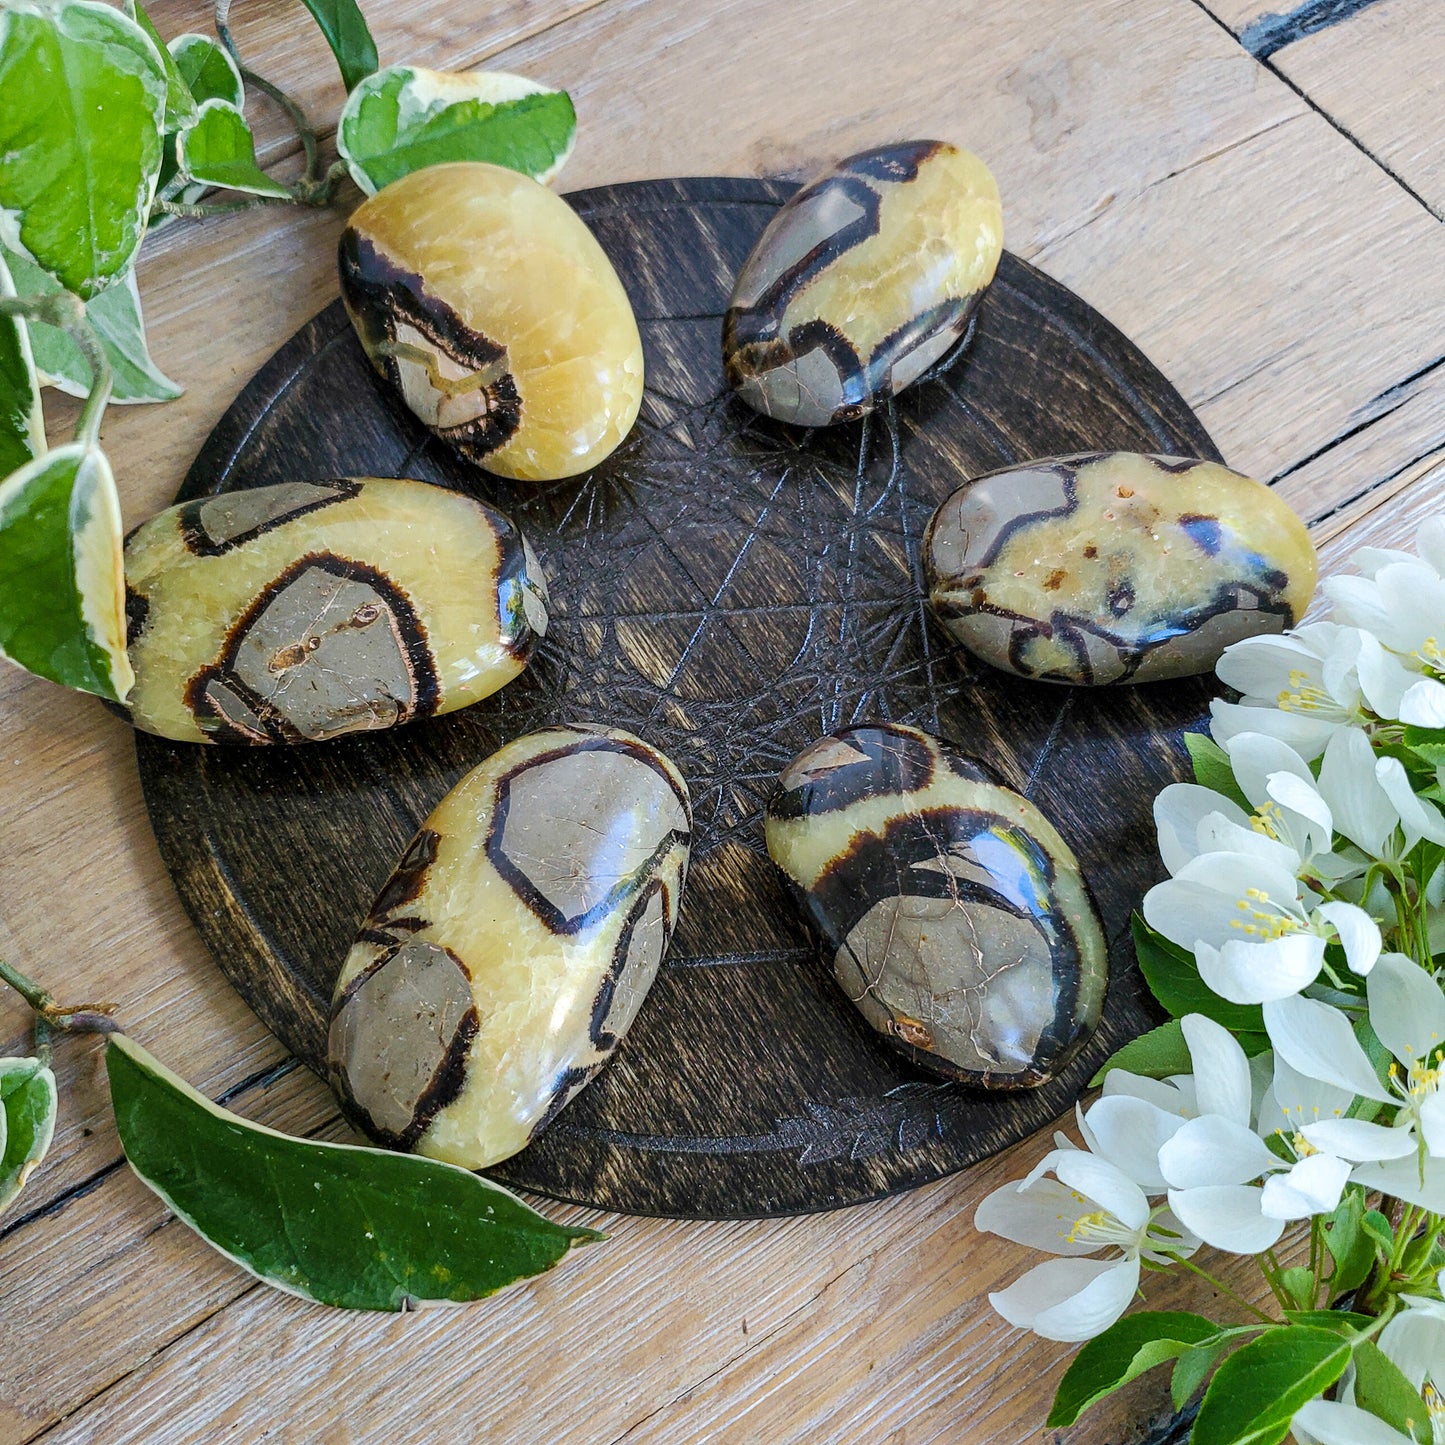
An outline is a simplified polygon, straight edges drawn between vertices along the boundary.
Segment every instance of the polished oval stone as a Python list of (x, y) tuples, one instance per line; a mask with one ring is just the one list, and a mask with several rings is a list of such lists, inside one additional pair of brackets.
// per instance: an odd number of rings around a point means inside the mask
[(631, 430), (641, 404), (644, 362), (638, 329), (623, 285), (595, 238), (565, 201), (530, 178), (500, 166), (469, 162), (428, 166), (388, 185), (356, 209), (340, 241), (339, 260), (342, 297), (361, 343), (377, 370), (397, 387), (410, 409), (438, 435), (490, 472), (512, 478), (547, 481), (579, 474), (605, 459)]
[(967, 482), (939, 506), (925, 535), (923, 557), (930, 602), (942, 623), (969, 651), (994, 666), (1037, 680), (1085, 685), (1141, 682), (1208, 672), (1230, 642), (1294, 626), (1309, 605), (1318, 573), (1314, 548), (1302, 521), (1272, 489), (1214, 462), (1126, 453), (1102, 453), (1031, 462)]
[(855, 419), (913, 382), (960, 341), (1001, 258), (1003, 213), (995, 180), (981, 159), (941, 141), (917, 141), (866, 151), (842, 161), (799, 191), (778, 211), (739, 272), (724, 321), (723, 352), (729, 382), (749, 405), (768, 416), (809, 427)]
[(822, 739), (788, 764), (766, 812), (767, 851), (796, 888), (807, 917), (826, 943), (837, 983), (868, 1023), (889, 1043), (930, 1072), (995, 1090), (1033, 1087), (1049, 1079), (1077, 1052), (1099, 1021), (1109, 968), (1104, 938), (1075, 856), (1038, 809), (940, 741), (911, 727), (889, 724), (851, 728)]
[(580, 725), (551, 728), (516, 739), (473, 770), (436, 806), (376, 900), (340, 972), (332, 1002), (329, 1053), (332, 1084), (352, 1120), (379, 1141), (475, 1169), (521, 1150), (605, 1064), (637, 1015), (676, 926), (691, 841), (687, 786), (669, 759), (628, 732)]
[(226, 493), (173, 506), (140, 526), (125, 542), (128, 648), (136, 679), (129, 701), (132, 722), (142, 730), (181, 741), (252, 744), (313, 741), (396, 725), (465, 706), (493, 693), (520, 673), (549, 622), (543, 571), (522, 535), (504, 515), (479, 500), (416, 480), (335, 478)]

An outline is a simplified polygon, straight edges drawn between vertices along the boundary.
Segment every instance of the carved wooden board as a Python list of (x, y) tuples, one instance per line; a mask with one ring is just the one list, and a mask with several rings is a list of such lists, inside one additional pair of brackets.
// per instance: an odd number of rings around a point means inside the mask
[[(1111, 447), (1217, 457), (1209, 438), (1176, 393), (1130, 342), (1065, 288), (1006, 254), (965, 357), (943, 377), (905, 393), (888, 415), (813, 434), (761, 420), (726, 394), (718, 332), (732, 278), (789, 185), (709, 178), (614, 186), (569, 197), (616, 263), (642, 326), (649, 384), (636, 431), (606, 464), (585, 478), (538, 487), (481, 475), (427, 434), (372, 373), (337, 302), (291, 338), (247, 387), (197, 456), (180, 496), (338, 474), (407, 475), (478, 493), (508, 510), (531, 538), (551, 581), (554, 626), (528, 672), (496, 697), (458, 713), (390, 732), (295, 748), (199, 748), (137, 735), (138, 761), (156, 835), (186, 907), (228, 977), (281, 1039), (311, 1066), (320, 1063), (331, 984), (359, 921), (420, 821), (458, 777), (507, 740), (548, 723), (580, 719), (628, 727), (671, 754), (689, 781), (696, 811), (692, 871), (670, 957), (617, 1058), (528, 1150), (491, 1172), (503, 1181), (553, 1197), (633, 1212), (698, 1217), (771, 1215), (830, 1208), (917, 1186), (1000, 1150), (1061, 1114), (1110, 1050), (1154, 1022), (1131, 958), (1128, 916), (1159, 871), (1150, 814), (1153, 795), (1184, 768), (1179, 734), (1205, 712), (1207, 680), (1092, 692), (1025, 683), (971, 662), (925, 616), (917, 542), (934, 507), (964, 477), (1032, 457)], [(1043, 807), (1080, 856), (1102, 912), (1115, 969), (1100, 1034), (1062, 1078), (1031, 1094), (990, 1096), (921, 1076), (875, 1040), (833, 983), (762, 847), (761, 810), (784, 763), (825, 731), (868, 718), (914, 722), (977, 755)]]

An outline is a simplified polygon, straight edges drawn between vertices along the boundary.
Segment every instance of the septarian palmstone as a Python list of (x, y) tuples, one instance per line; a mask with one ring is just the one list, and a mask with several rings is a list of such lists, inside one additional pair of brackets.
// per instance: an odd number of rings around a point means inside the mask
[(1208, 672), (1231, 642), (1292, 627), (1308, 606), (1317, 576), (1317, 557), (1304, 525), (1286, 503), (1266, 486), (1214, 462), (1128, 453), (1105, 453), (1037, 461), (977, 478), (957, 490), (937, 509), (924, 541), (924, 563), (931, 605), (947, 630), (973, 654), (999, 668), (1042, 681), (1088, 685), (1141, 682)]
[(808, 427), (854, 419), (909, 385), (959, 343), (1002, 255), (1002, 210), (996, 183), (982, 160), (943, 141), (914, 141), (859, 153), (835, 165), (789, 199), (772, 219), (738, 275), (723, 326), (723, 354), (729, 382), (749, 405), (768, 416)]
[(982, 768), (922, 731), (892, 724), (855, 727), (824, 738), (790, 763), (766, 812), (768, 853), (797, 888), (805, 913), (824, 941), (838, 986), (874, 1030), (918, 1065), (955, 1080), (998, 1090), (1042, 1084), (1069, 1061), (1098, 1023), (1108, 978), (1105, 942), (1076, 859), (1054, 828), (1028, 800), (992, 781)]
[(422, 422), (486, 470), (511, 478), (546, 480), (569, 477), (595, 466), (617, 447), (634, 423), (642, 399), (643, 361), (639, 330), (621, 282), (598, 242), (567, 203), (531, 178), (500, 166), (471, 162), (428, 166), (384, 187), (355, 211), (339, 245), (341, 293), (363, 349)]
[(546, 582), (527, 542), (504, 514), (473, 498), (419, 481), (341, 478), (232, 492), (173, 506), (139, 527), (126, 542), (128, 652), (137, 677), (128, 703), (137, 728), (181, 741), (254, 744), (321, 740), (454, 710), (488, 696), (520, 673), (548, 624)]
[(686, 785), (668, 758), (627, 732), (579, 725), (546, 729), (512, 741), (463, 778), (433, 811), (381, 892), (341, 970), (333, 998), (329, 1042), (330, 1078), (350, 1118), (378, 1141), (476, 1169), (522, 1149), (606, 1063), (638, 1013), (675, 929), (689, 853), (690, 807)]

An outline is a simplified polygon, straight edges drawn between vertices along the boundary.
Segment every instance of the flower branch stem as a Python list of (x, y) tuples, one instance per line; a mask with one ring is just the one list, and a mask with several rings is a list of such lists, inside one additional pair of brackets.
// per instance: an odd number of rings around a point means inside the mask
[(1223, 1295), (1266, 1324), (1275, 1325), (1278, 1321), (1242, 1297), (1214, 1275), (1191, 1260), (1180, 1258), (1177, 1262), (1188, 1270), (1204, 1279)]

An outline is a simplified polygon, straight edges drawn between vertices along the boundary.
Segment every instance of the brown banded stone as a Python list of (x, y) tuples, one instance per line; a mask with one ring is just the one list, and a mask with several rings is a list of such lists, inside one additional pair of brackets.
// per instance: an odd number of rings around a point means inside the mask
[(778, 211), (739, 272), (724, 321), (722, 349), (729, 382), (747, 403), (767, 416), (809, 427), (855, 419), (916, 380), (960, 342), (1002, 255), (1002, 212), (996, 184), (982, 160), (945, 142), (919, 140), (849, 156), (802, 189)]
[(917, 729), (887, 724), (851, 728), (819, 741), (790, 764), (766, 813), (768, 853), (796, 887), (807, 916), (827, 944), (836, 982), (880, 1036), (923, 1068), (963, 1082), (1004, 1089), (1032, 1087), (1052, 1077), (1074, 1055), (1098, 1023), (1107, 979), (1107, 955), (1103, 935), (1074, 855), (1039, 811), (1023, 797), (994, 783), (979, 766)]
[(932, 608), (949, 632), (971, 652), (996, 667), (1038, 680), (1087, 685), (1141, 682), (1208, 672), (1231, 642), (1293, 626), (1308, 606), (1318, 571), (1314, 549), (1304, 525), (1284, 501), (1266, 486), (1211, 461), (1105, 452), (1032, 462), (968, 481), (938, 507), (924, 540), (924, 566)]

